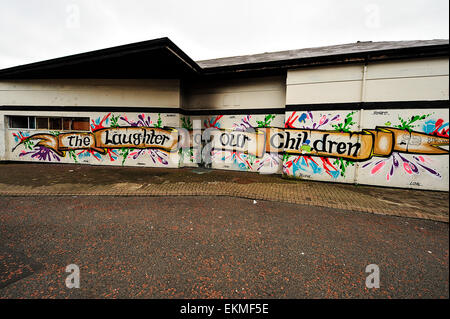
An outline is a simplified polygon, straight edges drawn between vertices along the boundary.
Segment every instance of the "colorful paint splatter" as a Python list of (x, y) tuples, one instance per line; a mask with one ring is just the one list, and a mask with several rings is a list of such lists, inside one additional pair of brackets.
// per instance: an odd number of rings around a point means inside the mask
[[(296, 173), (319, 174), (326, 174), (336, 180), (340, 176), (345, 177), (346, 168), (354, 163), (350, 161), (342, 159), (335, 160), (332, 164), (330, 159), (320, 157), (316, 159), (306, 155), (294, 156), (285, 155), (283, 162), (283, 172), (286, 174), (296, 176)], [(315, 118), (312, 111), (307, 111), (300, 114), (293, 112), (288, 118), (285, 123), (285, 128), (293, 128), (312, 129), (316, 130), (321, 129), (326, 129), (327, 126), (331, 126), (337, 131), (348, 132), (354, 123), (353, 116), (356, 112), (349, 112), (342, 122), (342, 115), (321, 114)], [(306, 152), (310, 149), (309, 140), (308, 140), (300, 147)]]
[[(124, 148), (122, 149), (106, 149), (105, 155), (91, 149), (84, 149), (77, 152), (73, 150), (67, 151), (68, 157), (76, 163), (85, 162), (91, 157), (100, 163), (104, 158), (113, 163), (120, 159), (123, 166), (128, 158), (135, 160), (144, 155), (147, 154), (153, 163), (158, 163), (164, 165), (168, 165), (168, 154), (160, 150), (154, 149), (144, 149), (134, 152), (133, 148)], [(125, 115), (116, 115), (109, 113), (105, 115), (91, 120), (91, 131), (94, 132), (98, 130), (110, 127), (118, 127), (127, 125), (133, 127), (139, 127), (141, 126), (162, 128), (162, 123), (160, 113), (155, 124), (149, 115), (139, 114), (136, 119), (131, 119)], [(23, 150), (18, 156), (25, 157), (29, 156), (34, 159), (42, 161), (61, 161), (61, 157), (51, 149), (41, 145), (37, 146), (31, 141), (27, 139), (31, 134), (20, 131), (12, 134), (19, 145), (23, 145), (28, 151)], [(57, 137), (60, 132), (49, 132)]]
[[(424, 172), (438, 178), (442, 178), (442, 176), (437, 170), (432, 167), (433, 161), (430, 156), (422, 155), (411, 155), (401, 154), (397, 152), (393, 152), (389, 158), (372, 161), (370, 161), (362, 166), (362, 168), (370, 170), (371, 175), (385, 174), (386, 180), (390, 182), (396, 171), (400, 170), (408, 175), (418, 175)], [(449, 137), (449, 123), (440, 118), (435, 120), (428, 120), (421, 125), (423, 132), (432, 136)], [(420, 116), (416, 115), (407, 120), (399, 117), (400, 124), (393, 126), (398, 128), (411, 130), (415, 127), (420, 127), (419, 122), (428, 118), (432, 114), (430, 114)]]

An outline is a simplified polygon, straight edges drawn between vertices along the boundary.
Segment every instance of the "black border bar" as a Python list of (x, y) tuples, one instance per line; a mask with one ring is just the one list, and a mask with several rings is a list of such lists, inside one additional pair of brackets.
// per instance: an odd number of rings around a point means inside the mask
[(365, 109), (363, 110), (384, 109), (432, 109), (449, 108), (449, 100), (426, 100), (424, 101), (399, 101), (377, 102), (363, 102), (341, 103), (333, 103), (311, 104), (292, 104), (286, 105), (286, 112), (295, 111), (303, 111), (340, 110), (358, 110)]
[(0, 106), (0, 111), (37, 111), (72, 112), (132, 112), (139, 113), (143, 112), (156, 113), (171, 113), (194, 116), (209, 115), (233, 115), (256, 114), (285, 114), (285, 112), (300, 111), (354, 110), (397, 109), (441, 109), (449, 107), (449, 100), (432, 100), (428, 101), (400, 101), (378, 102), (333, 103), (311, 104), (292, 104), (288, 105), (284, 108), (270, 108), (248, 109), (226, 109), (204, 110), (190, 110), (178, 108), (158, 107), (144, 107), (102, 106), (26, 106), (4, 105)]

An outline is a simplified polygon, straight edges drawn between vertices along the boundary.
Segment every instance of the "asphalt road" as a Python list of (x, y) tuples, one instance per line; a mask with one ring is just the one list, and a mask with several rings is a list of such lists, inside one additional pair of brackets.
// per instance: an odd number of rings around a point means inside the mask
[[(0, 197), (0, 298), (293, 298), (449, 298), (449, 224), (422, 220), (344, 211), (283, 203), (219, 197)], [(80, 289), (69, 289), (65, 286), (66, 268), (71, 263), (80, 267)], [(380, 289), (364, 287), (367, 274), (364, 270), (368, 264), (378, 264), (380, 271)]]

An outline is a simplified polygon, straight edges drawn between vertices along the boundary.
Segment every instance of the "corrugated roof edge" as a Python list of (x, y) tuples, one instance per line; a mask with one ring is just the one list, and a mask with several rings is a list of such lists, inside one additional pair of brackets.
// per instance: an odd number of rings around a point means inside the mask
[(348, 62), (353, 58), (358, 57), (365, 59), (372, 57), (376, 54), (388, 54), (385, 58), (397, 56), (400, 57), (414, 57), (421, 53), (427, 56), (434, 55), (448, 55), (449, 51), (449, 39), (436, 39), (434, 40), (394, 41), (373, 42), (369, 41), (319, 47), (263, 53), (258, 54), (237, 56), (206, 60), (197, 61), (201, 68), (208, 73), (214, 73), (218, 71), (244, 71), (259, 68), (268, 68), (272, 65), (275, 67), (289, 67), (297, 65), (301, 66), (308, 61), (312, 64), (323, 64), (340, 62), (335, 59), (341, 58), (341, 63)]

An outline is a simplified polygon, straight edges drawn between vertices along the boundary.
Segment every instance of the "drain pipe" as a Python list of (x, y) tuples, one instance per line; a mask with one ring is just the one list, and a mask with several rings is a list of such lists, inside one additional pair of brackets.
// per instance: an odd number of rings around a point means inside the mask
[(361, 102), (363, 103), (365, 102), (366, 88), (366, 83), (367, 73), (368, 65), (367, 58), (365, 64), (364, 62), (363, 73), (362, 80), (361, 97)]
[[(362, 131), (362, 124), (364, 109), (363, 110), (365, 99), (366, 101), (366, 87), (367, 77), (368, 61), (368, 57), (366, 57), (366, 60), (363, 67), (363, 71), (361, 89), (361, 106), (359, 114), (358, 127), (358, 131)], [(361, 163), (357, 162), (356, 163), (354, 178), (354, 184), (358, 184), (358, 180), (360, 164)], [(358, 138), (358, 142), (360, 142), (360, 135)]]

